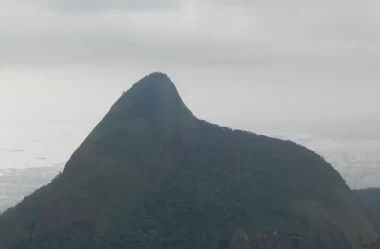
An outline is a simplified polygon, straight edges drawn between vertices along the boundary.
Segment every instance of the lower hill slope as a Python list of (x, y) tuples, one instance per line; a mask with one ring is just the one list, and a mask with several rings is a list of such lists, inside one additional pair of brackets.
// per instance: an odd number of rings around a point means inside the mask
[(365, 206), (370, 209), (373, 213), (375, 215), (380, 219), (380, 188), (370, 188), (368, 189), (362, 189), (354, 190), (354, 191), (360, 198)]
[(317, 154), (295, 143), (222, 127), (195, 118), (183, 103), (170, 79), (162, 73), (153, 73), (138, 82), (118, 100), (108, 113), (73, 155), (67, 164), (63, 173), (49, 184), (27, 197), (18, 205), (0, 216), (0, 249), (33, 249), (138, 248), (179, 248), (183, 249), (210, 248), (254, 248), (271, 249), (276, 245), (286, 249), (307, 248), (339, 249), (344, 248), (357, 248), (362, 241), (373, 241), (377, 235), (360, 201), (351, 191), (337, 172)]
[(358, 195), (362, 202), (365, 207), (366, 207), (371, 218), (370, 219), (377, 229), (377, 231), (380, 231), (380, 188), (371, 188), (367, 189), (362, 189), (354, 190), (354, 192)]

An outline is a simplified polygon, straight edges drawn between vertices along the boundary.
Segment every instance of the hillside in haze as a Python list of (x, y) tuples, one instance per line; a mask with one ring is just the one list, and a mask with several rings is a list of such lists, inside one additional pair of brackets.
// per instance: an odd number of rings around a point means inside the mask
[(63, 172), (48, 185), (40, 189), (0, 216), (0, 249), (81, 248), (113, 248), (189, 248), (274, 248), (280, 246), (285, 249), (308, 248), (336, 249), (341, 248), (357, 248), (360, 243), (374, 240), (377, 234), (358, 198), (351, 191), (337, 172), (319, 155), (295, 143), (223, 127), (197, 119), (182, 101), (173, 83), (164, 73), (154, 73), (145, 77), (134, 85), (115, 103), (107, 114), (69, 159)]
[(363, 203), (373, 218), (371, 219), (374, 221), (380, 231), (380, 188), (369, 188), (367, 189), (359, 189), (354, 191), (360, 198)]
[(2, 170), (0, 168), (0, 214), (6, 209), (17, 204), (27, 195), (31, 194), (38, 188), (50, 182), (62, 169), (60, 165), (56, 165), (52, 167), (40, 168), (14, 169)]

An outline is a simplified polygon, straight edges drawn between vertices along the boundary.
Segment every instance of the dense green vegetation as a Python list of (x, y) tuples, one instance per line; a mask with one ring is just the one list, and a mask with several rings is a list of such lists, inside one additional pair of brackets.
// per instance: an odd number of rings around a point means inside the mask
[(380, 188), (370, 188), (368, 189), (364, 189), (354, 190), (354, 192), (358, 195), (365, 206), (370, 209), (375, 216), (379, 219), (380, 219)]
[(359, 197), (364, 205), (368, 210), (368, 214), (370, 215), (370, 219), (374, 224), (378, 231), (380, 231), (380, 188), (371, 188), (367, 189), (362, 189), (354, 190), (354, 191)]
[[(320, 248), (329, 249), (351, 248), (359, 245), (359, 239), (367, 241), (374, 239), (376, 234), (360, 203), (337, 172), (317, 154), (297, 144), (215, 125), (196, 119), (183, 103), (171, 81), (166, 75), (156, 73), (148, 76), (137, 83), (118, 100), (105, 117), (72, 156), (63, 173), (50, 184), (38, 190), (18, 205), (0, 216), (0, 249), (49, 249), (126, 248), (131, 249), (152, 248), (161, 249), (178, 248), (185, 249), (234, 248), (233, 233), (242, 228), (248, 242), (241, 243), (239, 248), (258, 248), (269, 249), (276, 244), (286, 248)], [(283, 237), (267, 237), (258, 232), (267, 229), (278, 231)]]

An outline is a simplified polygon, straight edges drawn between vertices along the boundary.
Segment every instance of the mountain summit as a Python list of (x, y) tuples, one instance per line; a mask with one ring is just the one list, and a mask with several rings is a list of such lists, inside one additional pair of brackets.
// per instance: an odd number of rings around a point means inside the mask
[[(176, 136), (177, 139), (186, 139), (191, 140), (196, 137), (197, 129), (197, 120), (183, 102), (175, 86), (167, 75), (159, 72), (155, 72), (145, 77), (136, 83), (116, 101), (108, 113), (84, 142), (77, 152), (72, 156), (76, 156), (83, 150), (90, 148), (95, 148), (97, 155), (102, 154), (107, 154), (114, 158), (117, 152), (124, 155), (129, 152), (131, 157), (142, 154), (145, 160), (146, 150), (150, 147), (150, 154), (160, 148), (165, 141)], [(69, 171), (71, 166), (76, 164), (67, 163), (64, 171)], [(91, 155), (87, 156), (79, 155), (80, 158), (93, 158)], [(125, 147), (132, 142), (128, 150)], [(153, 159), (152, 154), (148, 157)]]
[(286, 249), (309, 248), (329, 249), (356, 248), (363, 242), (374, 240), (376, 234), (361, 204), (336, 171), (316, 153), (294, 143), (219, 126), (197, 119), (185, 105), (168, 76), (161, 73), (153, 73), (143, 78), (120, 97), (103, 119), (73, 154), (62, 173), (48, 185), (43, 187), (0, 216), (0, 249), (30, 249), (49, 248), (53, 249), (118, 248), (138, 249), (142, 248), (221, 249), (227, 248), (268, 249), (279, 247)]
[(184, 118), (192, 118), (193, 115), (187, 108), (179, 95), (175, 86), (166, 74), (156, 72), (145, 77), (133, 85), (129, 91), (125, 92), (121, 98), (117, 101), (111, 109), (112, 114), (128, 115), (132, 118), (151, 118), (153, 122), (158, 122), (155, 124), (168, 128), (173, 128), (178, 122), (182, 122)]

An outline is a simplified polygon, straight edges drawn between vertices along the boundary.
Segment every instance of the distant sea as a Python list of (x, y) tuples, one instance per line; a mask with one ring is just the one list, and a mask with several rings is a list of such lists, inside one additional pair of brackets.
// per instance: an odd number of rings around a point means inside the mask
[[(29, 124), (20, 123), (16, 124), (0, 124), (0, 212), (22, 200), (25, 196), (30, 194), (38, 188), (48, 183), (60, 172), (71, 155), (95, 126), (94, 122), (82, 123), (78, 122), (54, 123), (45, 123), (44, 122)], [(280, 138), (297, 142), (319, 153), (338, 170), (351, 188), (380, 187), (380, 144), (380, 140), (371, 140), (339, 141), (332, 139), (325, 139), (314, 138), (308, 135), (292, 134), (280, 135), (268, 134)]]
[(71, 155), (74, 151), (91, 131), (95, 125), (91, 123), (83, 123), (75, 122), (71, 123), (37, 122), (22, 122), (18, 123), (0, 123), (0, 212), (22, 200), (23, 197), (30, 194), (40, 187), (48, 183), (61, 171)]
[(0, 169), (11, 169), (9, 168), (23, 169), (33, 167), (50, 167), (58, 163), (65, 162), (84, 139), (89, 134), (93, 128), (95, 124), (87, 123), (57, 123), (35, 122), (33, 123), (26, 123), (0, 124)]

